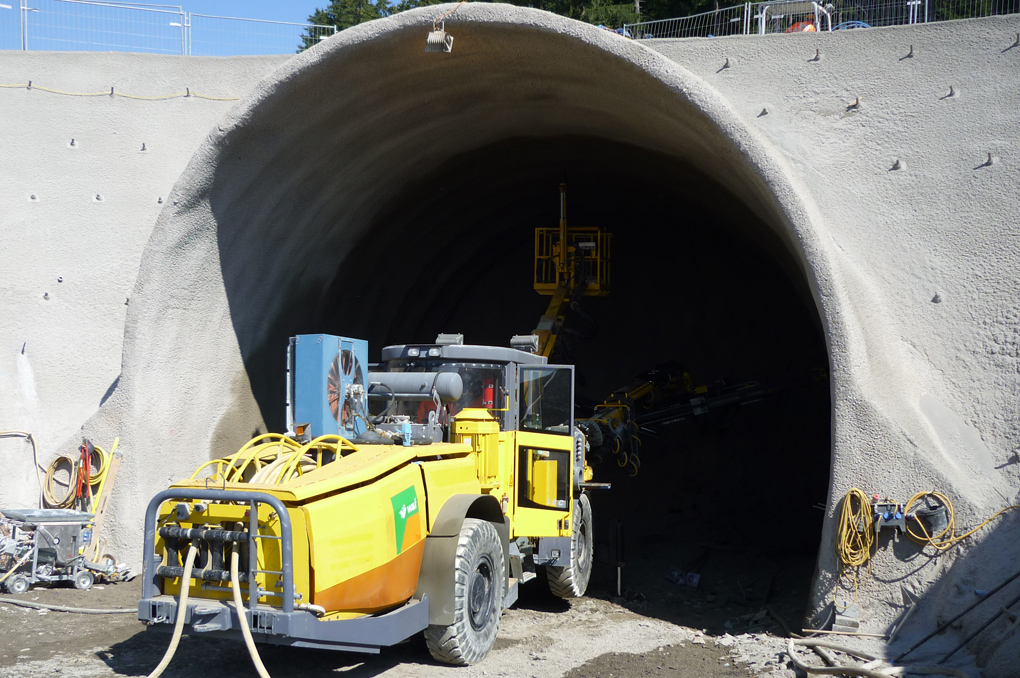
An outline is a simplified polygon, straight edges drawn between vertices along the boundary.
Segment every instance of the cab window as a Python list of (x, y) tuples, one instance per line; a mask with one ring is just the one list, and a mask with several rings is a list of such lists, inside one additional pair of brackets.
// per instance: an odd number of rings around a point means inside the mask
[(519, 410), (519, 423), (521, 430), (570, 435), (572, 431), (572, 415), (573, 389), (572, 368), (567, 366), (522, 367), (520, 369)]

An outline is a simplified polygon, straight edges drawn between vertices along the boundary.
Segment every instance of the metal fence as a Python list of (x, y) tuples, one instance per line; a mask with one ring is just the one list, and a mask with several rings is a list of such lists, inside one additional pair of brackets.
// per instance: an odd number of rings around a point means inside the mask
[(707, 37), (790, 32), (804, 30), (838, 30), (910, 24), (1016, 13), (1020, 12), (1020, 0), (838, 0), (834, 2), (802, 0), (778, 0), (774, 2), (753, 2), (680, 18), (628, 24), (624, 28), (625, 34), (636, 39)]
[(10, 0), (0, 0), (0, 49), (12, 50), (95, 51), (141, 52), (167, 54), (223, 56), (294, 53), (336, 33), (337, 27), (196, 14), (184, 11), (181, 6), (92, 0), (18, 0), (16, 5)]

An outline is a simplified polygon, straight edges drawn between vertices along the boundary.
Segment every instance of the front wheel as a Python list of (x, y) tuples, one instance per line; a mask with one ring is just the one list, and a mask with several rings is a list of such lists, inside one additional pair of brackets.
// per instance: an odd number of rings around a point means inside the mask
[(502, 544), (494, 526), (486, 521), (468, 518), (464, 520), (459, 536), (454, 565), (454, 623), (448, 626), (430, 625), (425, 632), (428, 648), (434, 658), (448, 664), (467, 665), (479, 662), (486, 657), (494, 643), (500, 624), (505, 584), (505, 569)]
[(587, 494), (582, 493), (575, 504), (572, 525), (570, 564), (562, 567), (546, 566), (547, 577), (551, 593), (562, 598), (575, 598), (583, 596), (587, 588), (591, 575), (593, 560), (592, 510)]
[(75, 588), (83, 591), (88, 590), (92, 587), (95, 579), (93, 574), (87, 570), (80, 570), (74, 577), (73, 582)]

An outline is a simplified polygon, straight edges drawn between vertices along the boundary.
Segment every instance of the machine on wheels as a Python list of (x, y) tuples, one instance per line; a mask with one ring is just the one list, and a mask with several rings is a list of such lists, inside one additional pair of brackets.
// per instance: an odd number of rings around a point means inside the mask
[(72, 582), (77, 589), (86, 590), (94, 584), (96, 573), (106, 573), (105, 567), (87, 561), (81, 550), (90, 542), (93, 514), (66, 509), (32, 509), (14, 510), (4, 509), (0, 514), (0, 581), (7, 592), (18, 594), (27, 592), (30, 587), (39, 583)]
[(592, 513), (585, 491), (592, 474), (585, 460), (586, 441), (573, 420), (573, 367), (548, 365), (545, 356), (514, 348), (464, 345), (460, 335), (441, 335), (435, 344), (390, 346), (382, 350), (382, 364), (369, 369), (366, 342), (329, 335), (303, 335), (291, 339), (288, 370), (288, 433), (258, 436), (233, 455), (212, 461), (152, 499), (145, 517), (144, 578), (138, 617), (156, 627), (176, 624), (190, 633), (247, 636), (250, 650), (255, 642), (375, 653), (422, 631), (435, 658), (451, 664), (471, 664), (484, 658), (494, 643), (503, 609), (515, 603), (519, 584), (534, 579), (543, 567), (553, 593), (567, 597), (584, 595), (592, 568)]

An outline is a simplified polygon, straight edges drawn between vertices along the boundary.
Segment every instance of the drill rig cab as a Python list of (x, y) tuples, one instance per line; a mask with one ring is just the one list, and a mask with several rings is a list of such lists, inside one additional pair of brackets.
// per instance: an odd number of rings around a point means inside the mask
[[(288, 355), (287, 403), (288, 433), (259, 435), (234, 454), (208, 463), (151, 500), (146, 514), (144, 578), (138, 618), (164, 630), (173, 624), (194, 633), (247, 637), (256, 642), (374, 653), (424, 630), (431, 654), (445, 663), (472, 664), (484, 658), (494, 642), (502, 610), (516, 601), (518, 585), (545, 568), (552, 592), (565, 597), (583, 596), (592, 567), (592, 515), (585, 489), (592, 473), (585, 460), (586, 440), (573, 421), (573, 368), (547, 364), (546, 357), (516, 348), (464, 345), (459, 335), (441, 335), (436, 343), (384, 347), (381, 365), (369, 366), (364, 341), (329, 335), (303, 335), (291, 339)], [(536, 347), (537, 338), (515, 338), (515, 345)]]

